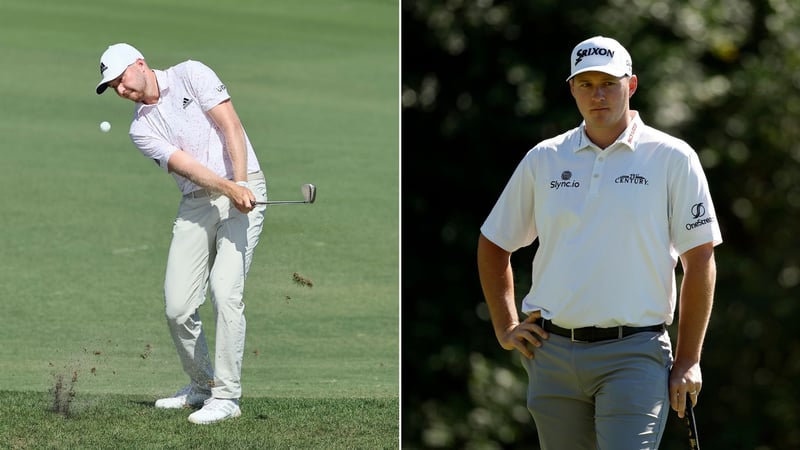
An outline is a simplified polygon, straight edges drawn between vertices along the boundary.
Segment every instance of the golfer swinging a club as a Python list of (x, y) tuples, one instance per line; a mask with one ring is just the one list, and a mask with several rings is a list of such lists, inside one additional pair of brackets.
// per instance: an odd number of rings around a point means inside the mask
[[(168, 256), (164, 286), (166, 320), (180, 360), (190, 382), (173, 396), (155, 401), (157, 408), (202, 408), (189, 415), (189, 421), (200, 424), (212, 423), (241, 416), (239, 402), (242, 392), (240, 381), (246, 330), (243, 296), (244, 283), (262, 228), (266, 206), (256, 206), (256, 201), (266, 201), (267, 191), (266, 182), (251, 144), (235, 111), (225, 86), (210, 68), (199, 62), (185, 61), (163, 71), (151, 69), (140, 52), (128, 44), (121, 43), (109, 46), (100, 59), (101, 80), (96, 89), (98, 95), (111, 87), (120, 97), (135, 102), (134, 114), (129, 133), (135, 147), (173, 176), (182, 194)], [(213, 368), (198, 311), (209, 290), (216, 317), (216, 347)]]
[[(529, 378), (527, 404), (535, 423), (542, 449), (657, 449), (671, 408), (684, 417), (687, 393), (696, 404), (702, 383), (699, 358), (711, 311), (716, 275), (714, 247), (723, 242), (705, 176), (696, 153), (687, 143), (648, 126), (628, 104), (639, 83), (628, 52), (615, 40), (599, 36), (580, 42), (572, 52), (568, 87), (584, 120), (580, 126), (536, 145), (522, 159), (481, 228), (477, 255), (480, 279), (496, 336), (503, 349), (520, 351)], [(526, 319), (519, 320), (510, 257), (513, 252), (539, 240), (533, 262), (532, 287), (520, 304)], [(679, 258), (683, 271), (675, 355), (665, 326), (672, 323), (677, 301), (675, 269)]]

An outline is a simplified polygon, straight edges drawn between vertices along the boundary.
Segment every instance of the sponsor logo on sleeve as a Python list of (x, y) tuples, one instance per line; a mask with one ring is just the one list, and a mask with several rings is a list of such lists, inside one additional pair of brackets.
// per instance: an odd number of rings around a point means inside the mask
[(702, 202), (692, 205), (691, 210), (690, 210), (693, 222), (685, 224), (685, 228), (688, 230), (692, 230), (715, 221), (714, 217), (704, 217), (706, 214), (706, 208)]

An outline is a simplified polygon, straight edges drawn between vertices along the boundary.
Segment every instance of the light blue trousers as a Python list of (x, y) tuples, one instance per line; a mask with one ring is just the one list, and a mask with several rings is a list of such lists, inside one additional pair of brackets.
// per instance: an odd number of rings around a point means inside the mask
[[(226, 196), (213, 195), (200, 198), (183, 197), (173, 227), (173, 236), (169, 250), (164, 287), (165, 295), (165, 310), (168, 326), (184, 370), (196, 387), (210, 391), (215, 398), (241, 398), (241, 370), (244, 351), (246, 325), (243, 296), (245, 279), (262, 229), (266, 206), (259, 206), (248, 214), (239, 213)], [(207, 343), (198, 311), (209, 291), (216, 320), (216, 330), (214, 364), (212, 369)], [(259, 201), (266, 200), (266, 182), (260, 173), (249, 180), (249, 186)]]
[(527, 405), (536, 425), (542, 450), (624, 450), (657, 449), (665, 427), (669, 410), (668, 393), (669, 370), (672, 364), (672, 349), (668, 334), (664, 332), (639, 332), (622, 339), (588, 343), (580, 343), (551, 333), (549, 340), (543, 340), (543, 347), (535, 349), (535, 359), (522, 358), (529, 380)]

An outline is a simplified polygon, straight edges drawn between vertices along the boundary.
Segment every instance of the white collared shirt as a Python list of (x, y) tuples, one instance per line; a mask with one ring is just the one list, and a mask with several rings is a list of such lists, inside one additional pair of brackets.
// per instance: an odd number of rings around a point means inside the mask
[(584, 124), (561, 135), (541, 142), (528, 152), (516, 169), (481, 229), (483, 236), (510, 253), (540, 240), (533, 262), (532, 288), (522, 301), (522, 312), (542, 311), (542, 315), (563, 327), (574, 328), (586, 326), (608, 327), (621, 325), (645, 326), (672, 322), (676, 303), (675, 269), (679, 255), (703, 243), (721, 244), (722, 239), (704, 172), (695, 151), (686, 143), (646, 125), (637, 114), (615, 143), (603, 150), (592, 143), (585, 134)]
[[(165, 70), (154, 70), (159, 85), (160, 95), (158, 103), (154, 105), (136, 104), (134, 114), (129, 133), (134, 145), (147, 157), (153, 160), (166, 171), (169, 158), (176, 150), (183, 150), (222, 178), (233, 179), (233, 174), (230, 156), (225, 146), (225, 137), (206, 112), (229, 98), (227, 88), (210, 68), (199, 62), (189, 60)], [(249, 139), (245, 133), (248, 173), (258, 172), (261, 168)], [(172, 173), (183, 195), (201, 187), (176, 173)]]

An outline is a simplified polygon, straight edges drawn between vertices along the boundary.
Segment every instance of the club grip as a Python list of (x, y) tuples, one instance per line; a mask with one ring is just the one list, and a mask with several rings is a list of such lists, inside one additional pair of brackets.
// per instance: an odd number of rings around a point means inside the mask
[(697, 429), (694, 412), (691, 394), (687, 393), (686, 396), (686, 408), (685, 412), (684, 417), (688, 430), (688, 437), (691, 450), (699, 450), (699, 442), (697, 434)]

